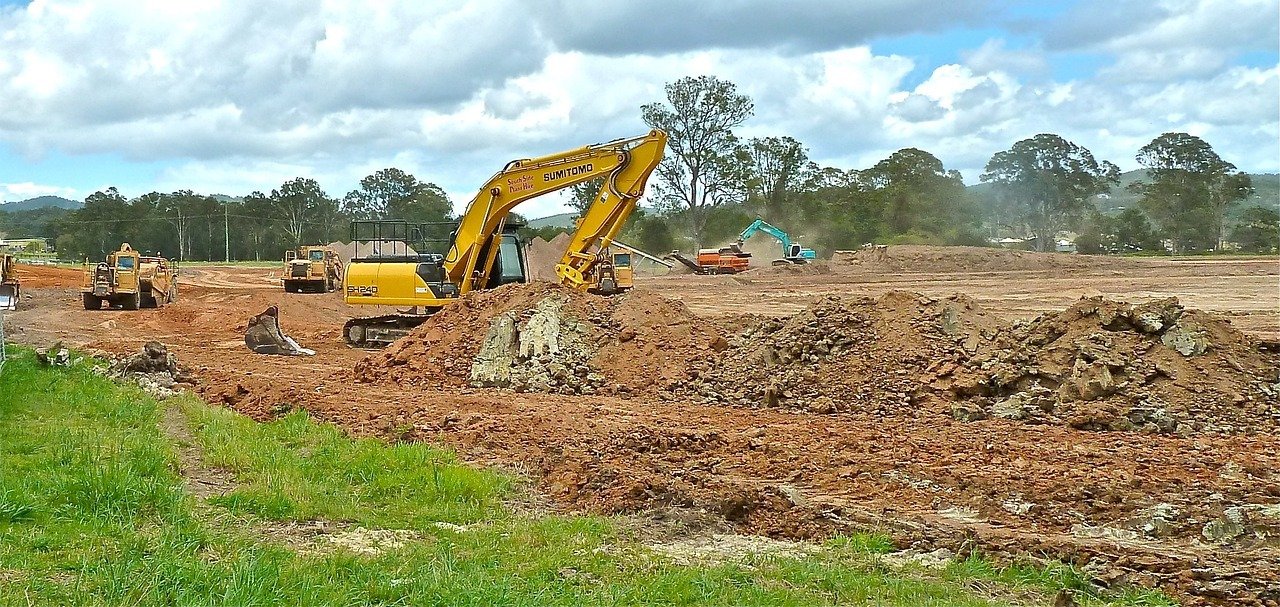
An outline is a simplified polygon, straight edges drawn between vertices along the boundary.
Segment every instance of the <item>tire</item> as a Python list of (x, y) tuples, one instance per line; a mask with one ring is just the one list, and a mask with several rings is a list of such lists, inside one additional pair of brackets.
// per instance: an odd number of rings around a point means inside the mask
[(84, 309), (89, 310), (101, 310), (101, 300), (97, 297), (89, 293), (83, 293), (83, 301)]

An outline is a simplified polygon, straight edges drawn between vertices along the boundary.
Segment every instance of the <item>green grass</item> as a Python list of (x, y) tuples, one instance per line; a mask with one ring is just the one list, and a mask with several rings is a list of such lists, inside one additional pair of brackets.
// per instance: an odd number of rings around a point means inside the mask
[[(640, 544), (626, 525), (609, 518), (570, 516), (530, 517), (514, 513), (502, 504), (519, 497), (510, 477), (459, 465), (451, 453), (429, 445), (355, 440), (298, 412), (264, 425), (184, 396), (161, 404), (135, 389), (107, 382), (85, 362), (68, 369), (40, 369), (29, 351), (20, 349), (0, 373), (0, 605), (935, 605), (978, 606), (1006, 604), (999, 596), (1044, 598), (1063, 586), (1080, 589), (1087, 605), (1104, 603), (1079, 573), (1065, 567), (996, 567), (976, 556), (940, 572), (890, 569), (876, 558), (894, 547), (885, 537), (868, 533), (832, 539), (816, 554), (800, 558), (757, 555), (737, 564), (677, 565)], [(204, 503), (184, 492), (175, 443), (157, 428), (164, 405), (184, 412), (206, 464), (234, 476), (235, 490)], [(417, 536), (401, 547), (374, 556), (332, 547), (320, 538), (290, 535), (288, 521), (324, 520), (330, 527), (406, 530)], [(1113, 605), (1160, 605), (1162, 596), (1112, 596)]]

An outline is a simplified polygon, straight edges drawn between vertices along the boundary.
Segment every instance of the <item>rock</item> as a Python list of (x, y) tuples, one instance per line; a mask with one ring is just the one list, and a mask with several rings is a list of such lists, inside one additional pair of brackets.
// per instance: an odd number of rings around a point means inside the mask
[(1024, 411), (1025, 399), (1021, 392), (1007, 399), (998, 402), (993, 405), (991, 409), (991, 415), (995, 417), (1014, 420), (1020, 420), (1027, 416)]
[(954, 419), (964, 422), (971, 422), (986, 419), (987, 415), (985, 411), (978, 407), (968, 403), (956, 402), (951, 405), (951, 414)]
[(1131, 321), (1135, 328), (1141, 332), (1151, 334), (1155, 334), (1177, 321), (1182, 312), (1182, 308), (1179, 304), (1177, 298), (1166, 298), (1134, 306), (1131, 312)]
[(1210, 345), (1207, 337), (1203, 332), (1191, 327), (1175, 326), (1162, 335), (1161, 342), (1186, 357), (1197, 356), (1205, 353)]

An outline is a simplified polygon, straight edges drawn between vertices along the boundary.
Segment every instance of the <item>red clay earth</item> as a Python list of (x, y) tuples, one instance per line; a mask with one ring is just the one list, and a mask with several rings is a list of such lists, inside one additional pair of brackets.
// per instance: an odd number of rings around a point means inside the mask
[[(540, 386), (472, 387), (465, 356), (456, 353), (457, 371), (440, 370), (441, 381), (399, 384), (376, 369), (393, 352), (353, 352), (340, 343), (339, 329), (345, 318), (380, 312), (346, 307), (338, 295), (286, 294), (271, 287), (270, 269), (202, 268), (176, 304), (158, 310), (85, 312), (80, 306), (75, 273), (22, 267), (47, 286), (24, 287), (23, 310), (5, 315), (7, 336), (33, 345), (61, 341), (117, 353), (136, 351), (150, 338), (164, 342), (197, 377), (200, 394), (263, 420), (297, 406), (358, 434), (447, 443), (468, 460), (526, 474), (565, 511), (632, 512), (667, 506), (715, 512), (746, 532), (788, 537), (817, 537), (850, 529), (883, 528), (906, 544), (982, 549), (995, 555), (1051, 555), (1081, 563), (1103, 582), (1158, 585), (1192, 604), (1278, 604), (1276, 503), (1280, 503), (1280, 444), (1264, 415), (1251, 415), (1233, 396), (1254, 396), (1275, 356), (1249, 346), (1280, 334), (1276, 289), (1280, 264), (1269, 258), (1183, 262), (1135, 260), (1075, 269), (889, 274), (839, 268), (825, 274), (646, 277), (641, 286), (689, 306), (637, 291), (634, 307), (568, 295), (553, 319), (577, 318), (583, 327), (589, 346), (585, 364), (608, 381), (561, 381), (555, 390), (595, 394), (519, 392)], [(820, 296), (837, 294), (840, 311), (863, 319), (846, 350), (815, 363), (827, 388), (811, 397), (782, 387), (773, 408), (702, 395), (698, 377), (672, 377), (670, 360), (725, 365), (789, 335), (786, 318), (773, 331), (741, 332), (763, 319), (836, 304)], [(1099, 360), (1112, 374), (1112, 385), (1155, 378), (1148, 391), (1176, 404), (1183, 390), (1214, 406), (1187, 408), (1188, 428), (1139, 417), (1130, 429), (1079, 421), (1080, 404), (1135, 408), (1129, 387), (1091, 400), (1057, 400), (1080, 360), (1082, 378), (1096, 375)], [(1086, 301), (1063, 313), (1080, 295), (1100, 295), (1142, 303), (1175, 294), (1185, 306), (1214, 312), (1180, 314), (1204, 327), (1211, 347), (1168, 375), (1164, 336), (1133, 330), (1132, 312), (1104, 322), (1121, 304)], [(280, 307), (283, 330), (319, 353), (314, 357), (265, 357), (244, 350), (240, 332), (246, 320), (272, 303)], [(478, 322), (463, 338), (445, 333), (420, 343), (427, 354), (480, 350), (490, 327)], [(535, 306), (556, 288), (532, 286), (510, 289)], [(1009, 382), (971, 381), (984, 364), (1007, 371)], [(1055, 327), (1067, 329), (1053, 342), (1026, 347), (1023, 358), (1006, 357)], [(744, 365), (742, 388), (751, 388), (772, 374)], [(1054, 411), (1044, 412), (1034, 387), (1054, 391)], [(534, 315), (518, 304), (508, 309), (518, 329)], [(661, 379), (619, 391), (622, 377)], [(858, 372), (884, 381), (886, 389), (858, 384)], [(404, 366), (430, 376), (430, 366), (411, 356)], [(962, 331), (944, 333), (949, 304)], [(1105, 331), (1113, 343), (1100, 350), (1090, 337)], [(809, 404), (831, 396), (835, 413)], [(1030, 403), (996, 405), (1025, 392)], [(975, 332), (982, 340), (970, 353), (965, 341)], [(845, 406), (859, 394), (866, 395), (866, 406)], [(957, 364), (945, 374), (933, 357)], [(916, 291), (875, 301), (893, 289)], [(637, 333), (625, 342), (617, 339), (628, 326)]]

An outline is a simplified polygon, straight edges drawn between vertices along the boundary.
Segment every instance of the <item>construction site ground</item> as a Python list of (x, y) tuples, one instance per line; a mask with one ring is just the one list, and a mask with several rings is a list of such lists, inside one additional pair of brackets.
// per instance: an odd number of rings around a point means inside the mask
[[(1179, 434), (1090, 430), (993, 418), (967, 422), (928, 412), (814, 412), (714, 404), (697, 397), (660, 397), (653, 393), (566, 395), (453, 385), (352, 381), (352, 368), (379, 353), (350, 349), (341, 342), (341, 325), (349, 318), (389, 311), (345, 306), (340, 294), (285, 294), (275, 268), (205, 266), (183, 269), (178, 302), (158, 310), (85, 312), (79, 299), (79, 269), (19, 266), (24, 292), (19, 311), (4, 315), (9, 339), (40, 347), (56, 342), (114, 354), (134, 353), (149, 339), (164, 342), (190, 370), (203, 397), (263, 420), (300, 407), (353, 433), (395, 440), (428, 440), (450, 445), (467, 461), (499, 467), (526, 476), (562, 510), (594, 512), (693, 512), (727, 522), (742, 532), (789, 538), (813, 538), (856, 529), (887, 529), (905, 546), (979, 549), (994, 555), (1062, 558), (1086, 567), (1097, 579), (1157, 586), (1194, 604), (1278, 604), (1280, 591), (1280, 527), (1255, 542), (1217, 544), (1192, 533), (1146, 533), (1144, 527), (1181, 524), (1178, 513), (1221, 511), (1228, 505), (1280, 505), (1280, 440), (1272, 432)], [(694, 314), (725, 327), (745, 326), (746, 318), (789, 316), (825, 294), (879, 296), (896, 289), (938, 299), (960, 292), (1000, 319), (1028, 319), (1093, 295), (1137, 303), (1176, 295), (1184, 306), (1214, 313), (1246, 333), (1265, 341), (1280, 341), (1280, 259), (1270, 258), (1092, 259), (1088, 263), (1008, 264), (1009, 270), (949, 263), (947, 252), (919, 246), (907, 265), (825, 262), (808, 267), (765, 268), (734, 276), (640, 276), (637, 287), (685, 303)], [(315, 357), (256, 356), (243, 346), (245, 321), (272, 305), (279, 306), (282, 330), (316, 353)]]

